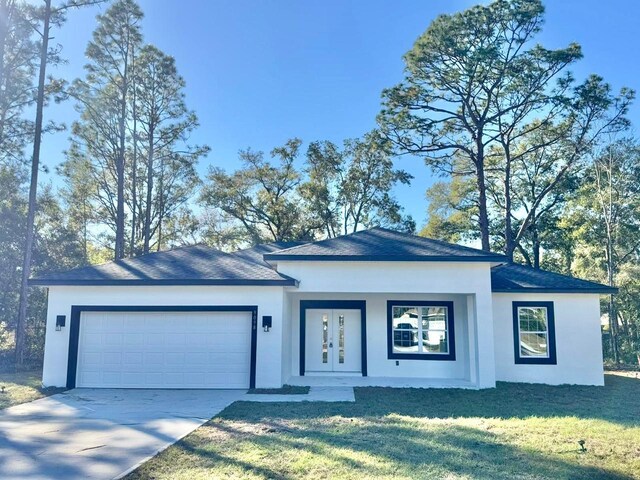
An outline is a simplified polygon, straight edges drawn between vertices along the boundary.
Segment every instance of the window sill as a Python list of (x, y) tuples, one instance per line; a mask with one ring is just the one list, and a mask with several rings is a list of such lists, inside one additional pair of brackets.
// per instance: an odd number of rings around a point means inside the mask
[(533, 358), (515, 358), (515, 364), (528, 365), (556, 365), (557, 363), (556, 358), (538, 358), (533, 357)]
[(392, 353), (388, 353), (388, 360), (418, 360), (441, 361), (456, 361), (455, 353), (443, 354), (414, 354)]

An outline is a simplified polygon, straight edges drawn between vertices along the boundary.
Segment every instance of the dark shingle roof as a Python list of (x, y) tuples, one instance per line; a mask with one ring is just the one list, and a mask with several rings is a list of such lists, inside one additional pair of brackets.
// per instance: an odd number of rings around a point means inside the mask
[(303, 261), (307, 260), (330, 261), (462, 261), (466, 262), (473, 261), (496, 262), (506, 261), (504, 256), (476, 249), (448, 243), (423, 237), (377, 227), (343, 236), (302, 245), (263, 255), (266, 261), (288, 260)]
[[(284, 260), (399, 261), (471, 261), (504, 262), (504, 256), (479, 250), (380, 228), (375, 228), (350, 235), (312, 243), (292, 242), (278, 242), (260, 245), (229, 254), (203, 245), (190, 246), (97, 265), (84, 267), (60, 273), (51, 274), (30, 280), (31, 285), (203, 285), (297, 285), (297, 280), (277, 272), (267, 264), (265, 260)], [(617, 289), (600, 284), (516, 264), (505, 264), (491, 268), (492, 292), (615, 293)]]
[(617, 289), (612, 287), (556, 273), (532, 268), (527, 266), (515, 264), (505, 264), (491, 268), (492, 292), (509, 292), (570, 293), (616, 293)]
[(263, 265), (269, 266), (269, 264), (265, 262), (263, 257), (265, 254), (275, 252), (281, 250), (286, 249), (305, 244), (307, 242), (300, 242), (292, 241), (290, 242), (274, 242), (265, 244), (261, 244), (231, 253), (231, 255), (235, 256), (244, 260), (249, 261)]
[(230, 254), (202, 245), (195, 245), (162, 252), (153, 253), (134, 258), (118, 260), (104, 264), (84, 267), (64, 272), (31, 279), (30, 285), (53, 285), (296, 285), (296, 280), (278, 273), (264, 264), (247, 261)]

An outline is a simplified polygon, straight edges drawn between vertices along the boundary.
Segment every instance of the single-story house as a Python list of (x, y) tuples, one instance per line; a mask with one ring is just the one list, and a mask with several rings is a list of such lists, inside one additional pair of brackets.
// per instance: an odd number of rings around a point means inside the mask
[(498, 381), (567, 384), (603, 385), (603, 374), (599, 296), (616, 290), (603, 285), (507, 262), (503, 255), (380, 228), (374, 228), (345, 236), (308, 243), (270, 243), (229, 254), (200, 244), (31, 279), (31, 284), (49, 287), (43, 383), (47, 386), (131, 388), (226, 388), (279, 387), (284, 384), (491, 388)]

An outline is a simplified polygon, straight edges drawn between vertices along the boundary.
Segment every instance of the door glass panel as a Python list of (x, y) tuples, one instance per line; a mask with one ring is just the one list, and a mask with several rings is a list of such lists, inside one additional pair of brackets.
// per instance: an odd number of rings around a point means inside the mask
[(323, 313), (322, 320), (322, 363), (328, 363), (328, 326), (329, 328), (328, 319), (328, 315)]
[(344, 343), (345, 345), (344, 336), (344, 315), (339, 315), (338, 319), (339, 327), (339, 363), (342, 364), (344, 363)]

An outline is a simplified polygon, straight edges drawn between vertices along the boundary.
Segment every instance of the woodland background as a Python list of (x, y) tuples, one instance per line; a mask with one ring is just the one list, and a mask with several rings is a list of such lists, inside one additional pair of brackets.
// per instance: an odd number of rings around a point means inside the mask
[[(636, 93), (629, 89), (614, 91), (603, 77), (574, 78), (570, 68), (583, 58), (580, 46), (573, 43), (561, 49), (547, 49), (535, 40), (544, 23), (544, 5), (538, 0), (501, 0), (435, 19), (405, 55), (404, 80), (384, 90), (375, 130), (337, 144), (321, 139), (292, 139), (266, 153), (248, 148), (238, 153), (242, 167), (230, 173), (212, 164), (206, 177), (198, 176), (196, 164), (205, 162), (210, 146), (194, 144), (190, 136), (199, 126), (197, 114), (185, 101), (185, 83), (172, 57), (146, 41), (140, 24), (144, 14), (134, 0), (96, 0), (42, 1), (0, 0), (0, 363), (25, 368), (42, 363), (47, 290), (27, 287), (27, 277), (202, 242), (227, 251), (263, 242), (328, 238), (379, 225), (503, 253), (514, 261), (619, 287), (619, 294), (602, 298), (604, 352), (607, 362), (638, 365), (640, 352), (640, 144), (626, 115)], [(49, 41), (75, 10), (104, 2), (87, 49), (84, 77), (72, 79), (51, 77), (49, 70), (64, 60), (63, 46)], [(424, 164), (441, 178), (426, 193), (427, 224), (418, 226), (392, 194), (397, 185), (411, 185), (412, 176), (396, 166), (402, 156)], [(66, 129), (70, 138), (64, 162), (55, 169), (60, 185), (39, 184), (41, 142), (46, 142), (47, 133)], [(79, 118), (68, 126), (63, 118), (48, 118), (47, 106), (54, 102), (72, 102)]]

